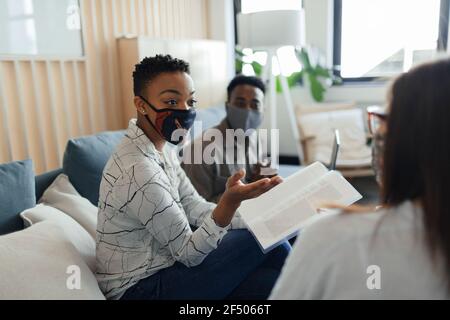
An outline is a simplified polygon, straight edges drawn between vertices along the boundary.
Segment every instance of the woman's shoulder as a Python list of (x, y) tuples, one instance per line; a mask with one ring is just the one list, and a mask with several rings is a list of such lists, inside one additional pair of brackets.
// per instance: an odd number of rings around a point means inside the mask
[(322, 210), (319, 214), (309, 221), (309, 222), (302, 232), (307, 232), (309, 233), (317, 230), (322, 232), (337, 232), (342, 235), (343, 232), (350, 234), (355, 230), (354, 226), (358, 225), (359, 234), (362, 228), (372, 226), (386, 214), (386, 209), (377, 210), (374, 208), (358, 208), (357, 210), (353, 209), (330, 209)]
[[(410, 202), (406, 202), (397, 207), (389, 208), (364, 208), (360, 207), (356, 209), (353, 208), (340, 210), (335, 209), (327, 211), (318, 215), (313, 219), (307, 225), (301, 232), (301, 237), (303, 245), (310, 243), (316, 246), (326, 246), (330, 248), (337, 246), (343, 246), (350, 247), (356, 243), (360, 243), (371, 238), (376, 230), (383, 232), (396, 231), (400, 225), (410, 225), (411, 218), (417, 210), (414, 207)], [(329, 246), (330, 242), (335, 245)]]
[(149, 158), (135, 157), (137, 158), (132, 159), (123, 166), (122, 171), (120, 177), (117, 181), (119, 186), (123, 188), (127, 188), (131, 185), (141, 186), (139, 187), (142, 188), (145, 186), (150, 187), (156, 185), (151, 182), (159, 182), (160, 185), (166, 182), (165, 175), (162, 173), (164, 172), (162, 166), (158, 162), (153, 159)]

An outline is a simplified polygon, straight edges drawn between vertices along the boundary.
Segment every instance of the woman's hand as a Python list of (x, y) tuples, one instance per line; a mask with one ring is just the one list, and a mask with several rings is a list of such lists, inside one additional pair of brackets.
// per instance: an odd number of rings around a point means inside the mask
[(255, 198), (266, 192), (283, 181), (281, 177), (277, 176), (270, 178), (265, 178), (245, 185), (241, 180), (245, 175), (245, 170), (243, 168), (228, 179), (226, 186), (226, 190), (220, 199), (218, 204), (213, 213), (213, 218), (218, 226), (225, 227), (230, 223), (237, 209), (244, 200)]
[(221, 198), (224, 198), (228, 201), (238, 206), (239, 206), (242, 201), (249, 199), (255, 198), (262, 194), (266, 192), (283, 181), (281, 177), (277, 176), (270, 178), (263, 178), (257, 181), (248, 184), (244, 184), (241, 180), (245, 175), (245, 169), (242, 169), (236, 173), (228, 179), (226, 186), (226, 190)]

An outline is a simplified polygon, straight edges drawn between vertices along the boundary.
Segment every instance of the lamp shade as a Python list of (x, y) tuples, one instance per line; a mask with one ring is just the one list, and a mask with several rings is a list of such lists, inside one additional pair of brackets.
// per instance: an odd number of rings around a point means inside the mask
[(251, 48), (257, 50), (266, 50), (272, 48), (278, 48), (284, 46), (303, 46), (305, 43), (304, 10), (273, 10), (244, 14), (240, 13), (237, 17), (238, 31), (238, 41), (240, 46), (246, 48)]

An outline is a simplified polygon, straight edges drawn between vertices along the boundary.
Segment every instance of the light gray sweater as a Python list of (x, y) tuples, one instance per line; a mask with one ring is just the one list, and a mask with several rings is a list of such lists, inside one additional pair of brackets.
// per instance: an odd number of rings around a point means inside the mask
[(281, 275), (271, 295), (270, 299), (450, 299), (447, 291), (442, 262), (433, 263), (428, 249), (425, 243), (422, 210), (410, 202), (406, 202), (396, 208), (369, 213), (343, 213), (331, 214), (317, 220), (302, 230), (284, 267)]

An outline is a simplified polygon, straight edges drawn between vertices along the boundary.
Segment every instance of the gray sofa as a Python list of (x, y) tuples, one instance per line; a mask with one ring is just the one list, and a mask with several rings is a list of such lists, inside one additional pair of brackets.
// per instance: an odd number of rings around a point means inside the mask
[[(45, 191), (60, 173), (65, 173), (80, 195), (88, 199), (92, 204), (97, 205), (98, 199), (98, 192), (103, 168), (117, 144), (124, 135), (124, 131), (113, 131), (69, 140), (65, 151), (62, 168), (39, 175), (34, 177), (31, 160), (8, 164), (0, 165), (0, 182), (0, 235), (17, 231), (23, 228), (22, 220), (19, 215), (21, 211), (33, 207)], [(197, 120), (202, 121), (203, 130), (218, 124), (225, 117), (225, 110), (223, 106), (218, 106), (198, 111)], [(281, 176), (286, 177), (298, 170), (300, 166), (286, 165), (280, 165), (279, 172)], [(202, 133), (192, 130), (192, 138)], [(21, 195), (16, 197), (10, 195)]]

